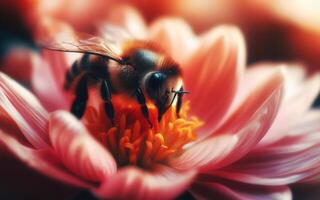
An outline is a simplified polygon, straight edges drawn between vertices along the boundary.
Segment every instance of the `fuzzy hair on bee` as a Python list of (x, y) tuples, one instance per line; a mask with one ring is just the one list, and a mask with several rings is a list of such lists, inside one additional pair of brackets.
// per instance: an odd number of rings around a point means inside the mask
[(74, 88), (75, 98), (71, 107), (71, 111), (76, 117), (81, 118), (85, 112), (88, 96), (89, 82), (93, 82), (100, 87), (100, 96), (104, 103), (104, 109), (109, 119), (114, 123), (114, 108), (112, 102), (112, 95), (117, 94), (126, 94), (130, 98), (135, 98), (140, 107), (142, 113), (149, 124), (152, 127), (149, 117), (148, 107), (146, 105), (147, 100), (152, 101), (158, 110), (158, 120), (160, 121), (163, 115), (171, 105), (176, 105), (176, 113), (178, 117), (181, 108), (183, 95), (188, 92), (184, 91), (182, 77), (182, 71), (179, 65), (155, 44), (150, 42), (129, 38), (124, 39), (121, 44), (116, 45), (111, 39), (107, 40), (102, 38), (85, 34), (78, 34), (77, 39), (74, 38), (61, 40), (54, 38), (49, 42), (40, 44), (42, 47), (50, 50), (82, 53), (83, 55), (73, 63), (71, 67), (66, 73), (64, 88), (67, 90)]

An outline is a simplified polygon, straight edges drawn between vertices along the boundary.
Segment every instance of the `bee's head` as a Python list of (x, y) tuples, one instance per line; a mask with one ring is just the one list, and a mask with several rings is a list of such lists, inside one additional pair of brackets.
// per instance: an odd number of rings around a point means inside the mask
[(179, 91), (182, 86), (182, 80), (180, 76), (179, 75), (173, 76), (167, 75), (164, 73), (160, 71), (155, 71), (157, 72), (151, 72), (146, 75), (144, 83), (144, 88), (147, 95), (154, 102), (157, 107), (159, 112), (164, 113), (169, 107), (173, 102), (175, 100), (176, 92)]

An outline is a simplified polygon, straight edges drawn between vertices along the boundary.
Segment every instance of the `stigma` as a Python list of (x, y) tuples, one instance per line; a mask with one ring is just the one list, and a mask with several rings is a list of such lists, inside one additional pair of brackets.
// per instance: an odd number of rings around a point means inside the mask
[(176, 116), (175, 107), (170, 107), (163, 116), (160, 122), (158, 122), (158, 112), (155, 106), (151, 104), (147, 104), (149, 111), (149, 119), (153, 125), (151, 129), (149, 125), (140, 110), (140, 106), (135, 103), (121, 98), (114, 98), (113, 101), (116, 113), (115, 119), (113, 125), (103, 111), (103, 105), (98, 108), (88, 107), (83, 118), (83, 122), (94, 137), (104, 146), (109, 150), (115, 159), (119, 167), (130, 165), (134, 165), (143, 168), (151, 169), (156, 164), (166, 164), (170, 157), (182, 153), (185, 145), (196, 140), (197, 136), (196, 132), (203, 123), (195, 117), (188, 118), (189, 103), (187, 101), (182, 107), (179, 118)]

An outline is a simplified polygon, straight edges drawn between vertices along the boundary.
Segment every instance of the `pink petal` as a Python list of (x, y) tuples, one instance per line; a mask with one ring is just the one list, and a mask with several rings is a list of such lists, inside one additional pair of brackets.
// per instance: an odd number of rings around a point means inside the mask
[(149, 39), (157, 44), (169, 54), (173, 59), (179, 63), (183, 63), (190, 54), (192, 52), (193, 52), (197, 44), (196, 39), (190, 26), (186, 22), (181, 19), (177, 18), (163, 18), (156, 21), (152, 24), (150, 28)]
[(64, 83), (65, 79), (65, 74), (67, 69), (71, 67), (66, 63), (66, 53), (58, 52), (57, 51), (43, 50), (41, 53), (42, 59), (46, 61), (50, 67), (49, 70), (55, 81), (56, 81), (57, 85), (61, 87)]
[(4, 74), (0, 73), (0, 106), (6, 113), (6, 114), (12, 118), (20, 129), (27, 140), (36, 148), (45, 148), (49, 146), (49, 139), (47, 133), (48, 114), (46, 110), (42, 107), (36, 98), (27, 90), (14, 81)]
[[(262, 63), (252, 66), (250, 66), (244, 73), (239, 82), (238, 86), (238, 90), (234, 100), (230, 109), (228, 113), (229, 115), (235, 112), (235, 110), (239, 108), (239, 107), (246, 99), (249, 95), (253, 93), (257, 86), (262, 84), (270, 78), (275, 72), (281, 68), (283, 68), (284, 70), (285, 65), (280, 63)], [(284, 71), (285, 72), (287, 71), (287, 67)], [(227, 118), (230, 116), (226, 116)], [(284, 91), (287, 92), (287, 90)]]
[(134, 167), (129, 167), (123, 168), (114, 176), (110, 180), (103, 183), (99, 189), (95, 192), (101, 197), (109, 199), (130, 199), (134, 200), (153, 199), (155, 200), (160, 199), (173, 199), (188, 188), (194, 178), (195, 174), (195, 170), (187, 171), (178, 171), (166, 166), (157, 166), (154, 172), (142, 171), (141, 169)]
[(55, 18), (51, 18), (47, 16), (40, 19), (39, 20), (39, 25), (36, 30), (35, 33), (35, 37), (37, 42), (44, 43), (42, 42), (47, 42), (51, 43), (56, 41), (54, 40), (59, 38), (60, 42), (63, 41), (70, 41), (68, 40), (63, 40), (65, 39), (69, 39), (74, 38), (75, 34), (72, 27), (63, 21), (60, 21)]
[[(301, 117), (305, 114), (307, 110), (309, 110), (312, 104), (315, 100), (320, 90), (320, 74), (317, 74), (296, 86), (294, 91), (290, 95), (286, 95), (280, 107), (279, 113), (276, 118), (274, 123), (266, 136), (261, 142), (259, 146), (267, 145), (277, 141), (284, 137), (289, 131), (293, 125), (299, 121)], [(287, 75), (290, 76), (290, 74)]]
[(32, 76), (32, 86), (35, 93), (40, 100), (49, 111), (53, 111), (59, 109), (68, 109), (68, 103), (67, 99), (63, 90), (63, 83), (65, 76), (66, 68), (66, 64), (64, 56), (61, 52), (43, 51), (43, 58), (38, 56), (34, 56), (32, 61), (33, 61), (34, 70)]
[[(77, 34), (71, 26), (64, 21), (60, 21), (54, 18), (43, 17), (45, 18), (41, 18), (39, 27), (36, 33), (36, 38), (37, 42), (50, 44), (53, 42), (59, 42), (63, 41), (74, 42), (77, 38)], [(64, 73), (67, 68), (71, 67), (74, 61), (82, 55), (81, 53), (73, 53), (61, 52), (49, 51), (45, 51), (44, 55), (45, 59), (48, 54), (48, 62), (53, 68), (49, 69), (55, 79), (58, 80), (58, 83), (62, 83), (64, 81), (65, 75)]]
[(210, 162), (218, 162), (228, 156), (233, 150), (237, 144), (239, 139), (235, 135), (229, 134), (225, 134), (219, 136), (206, 139), (194, 145), (190, 148), (186, 150), (183, 154), (178, 157), (173, 157), (170, 161), (170, 165), (175, 168), (184, 170), (189, 169), (196, 168), (206, 165)]
[[(179, 169), (185, 169), (199, 167), (204, 171), (216, 169), (229, 164), (239, 159), (251, 150), (261, 139), (266, 133), (272, 123), (277, 111), (281, 99), (283, 78), (281, 71), (276, 71), (270, 79), (256, 89), (229, 119), (213, 136), (208, 139), (205, 139), (187, 149), (183, 154), (171, 162), (172, 166)], [(220, 153), (215, 153), (216, 151)]]
[(92, 186), (75, 176), (70, 173), (64, 168), (56, 157), (52, 154), (51, 149), (41, 150), (36, 150), (25, 146), (20, 143), (14, 138), (8, 134), (3, 132), (0, 129), (0, 146), (4, 146), (8, 150), (15, 156), (20, 159), (23, 163), (36, 170), (44, 174), (53, 178), (72, 185), (87, 188), (92, 187)]
[[(113, 25), (117, 26), (126, 31), (132, 36), (137, 39), (142, 39), (146, 37), (147, 32), (147, 28), (144, 20), (142, 16), (134, 9), (128, 6), (114, 6), (113, 8), (108, 11), (109, 12), (107, 18), (105, 18), (103, 24), (99, 24), (98, 26), (99, 28), (105, 26)], [(102, 35), (103, 35), (103, 30), (104, 29), (100, 30)]]
[(315, 175), (320, 175), (320, 159), (318, 155), (320, 144), (320, 135), (319, 137), (320, 129), (320, 110), (311, 112), (301, 120), (302, 122), (296, 125), (293, 130), (282, 139), (268, 147), (258, 148), (237, 162), (224, 169), (210, 173), (211, 175), (218, 176), (251, 184), (272, 185), (281, 185), (299, 182), (311, 181), (309, 177), (315, 177)]
[(206, 122), (203, 131), (209, 134), (216, 126), (228, 109), (235, 95), (237, 86), (238, 79), (244, 69), (245, 61), (245, 49), (242, 35), (238, 29), (231, 27), (219, 27), (210, 32), (202, 38), (201, 42), (194, 56), (190, 58), (188, 62), (183, 66), (184, 70), (184, 78), (186, 87), (191, 93), (185, 96), (190, 100), (191, 114), (196, 116), (205, 122)]
[[(32, 146), (27, 139), (26, 139), (16, 123), (15, 122), (7, 113), (7, 112), (0, 107), (0, 129), (16, 139), (20, 143), (30, 147), (32, 147)], [(0, 147), (0, 151), (1, 153), (1, 149)], [(0, 152), (0, 156), (1, 158), (1, 154)]]
[(241, 184), (234, 182), (227, 182), (221, 183), (218, 181), (207, 182), (201, 181), (197, 181), (192, 187), (190, 191), (193, 196), (197, 199), (201, 200), (212, 199), (221, 199), (244, 200), (250, 199), (259, 200), (292, 200), (292, 195), (290, 189), (286, 186), (268, 187), (264, 187), (252, 185)]
[[(69, 109), (68, 98), (68, 94), (64, 91), (63, 86), (65, 80), (66, 72), (71, 66), (75, 60), (79, 58), (83, 54), (75, 53), (71, 53), (43, 50), (41, 56), (35, 56), (32, 60), (34, 68), (32, 79), (32, 85), (33, 89), (40, 100), (49, 111), (53, 111), (59, 109)], [(41, 25), (36, 35), (37, 41), (40, 43), (46, 43), (50, 44), (52, 43), (64, 41), (73, 42), (77, 39), (77, 35), (69, 25), (61, 21), (47, 18), (43, 18), (41, 21)]]
[(81, 122), (77, 120), (74, 116), (67, 112), (62, 111), (58, 111), (50, 115), (49, 124), (49, 136), (55, 151), (68, 169), (86, 179), (93, 181), (101, 181), (107, 179), (116, 172), (117, 167), (115, 161), (110, 153), (104, 148), (93, 138), (91, 136)]
[(320, 144), (311, 148), (297, 152), (292, 153), (274, 152), (264, 152), (256, 153), (245, 158), (238, 163), (235, 163), (227, 168), (220, 171), (216, 171), (209, 174), (217, 176), (246, 183), (262, 185), (282, 185), (294, 183), (303, 181), (308, 178), (317, 174), (320, 174), (319, 166), (320, 164), (320, 160), (317, 155)]
[(278, 111), (282, 96), (284, 79), (283, 74), (283, 70), (279, 69), (266, 81), (262, 84), (258, 86), (256, 90), (250, 95), (226, 122), (222, 127), (217, 130), (217, 134), (221, 134), (230, 132), (236, 134), (239, 138), (239, 142), (237, 146), (234, 150), (234, 155), (226, 159), (232, 162), (240, 158), (248, 152), (264, 137), (271, 125)]
[(313, 109), (308, 112), (297, 122), (292, 126), (290, 130), (286, 131), (286, 134), (284, 134), (283, 138), (271, 144), (266, 147), (261, 148), (261, 147), (255, 149), (255, 151), (261, 151), (273, 149), (281, 149), (282, 152), (295, 152), (300, 150), (303, 148), (307, 148), (313, 146), (311, 145), (319, 144), (320, 138), (319, 132), (320, 132), (320, 109)]
[(254, 85), (264, 80), (271, 75), (277, 68), (284, 67), (285, 83), (285, 89), (279, 111), (272, 126), (266, 135), (259, 144), (258, 147), (266, 145), (275, 142), (285, 136), (288, 131), (301, 117), (310, 107), (319, 92), (320, 86), (320, 75), (315, 75), (310, 78), (305, 80), (305, 72), (303, 67), (299, 65), (275, 63), (262, 63), (251, 67), (246, 72), (240, 82), (239, 91), (231, 108), (231, 112), (237, 108), (245, 98), (249, 94), (254, 90)]

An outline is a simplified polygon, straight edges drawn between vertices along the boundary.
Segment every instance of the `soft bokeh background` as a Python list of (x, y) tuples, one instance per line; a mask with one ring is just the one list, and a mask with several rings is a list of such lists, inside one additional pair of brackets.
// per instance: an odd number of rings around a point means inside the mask
[[(248, 49), (248, 62), (270, 61), (296, 62), (301, 63), (308, 67), (309, 73), (320, 71), (320, 0), (261, 0), (257, 1), (247, 0), (126, 0), (119, 1), (111, 0), (0, 0), (0, 70), (15, 78), (27, 86), (31, 70), (28, 64), (30, 57), (30, 49), (37, 51), (34, 41), (41, 26), (42, 18), (51, 17), (68, 22), (79, 31), (93, 33), (96, 24), (111, 15), (116, 15), (112, 10), (120, 4), (133, 6), (139, 10), (149, 23), (156, 18), (166, 16), (174, 16), (183, 18), (191, 24), (196, 33), (200, 33), (213, 26), (220, 24), (234, 24), (240, 27), (245, 36)], [(54, 194), (46, 199), (55, 199), (74, 195), (77, 191), (45, 178), (22, 166), (18, 162), (11, 159), (6, 155), (0, 155), (0, 199), (20, 199), (24, 197), (34, 199), (46, 194)], [(295, 199), (319, 199), (319, 186), (296, 186), (294, 190)], [(33, 188), (40, 187), (45, 188), (35, 193)]]

